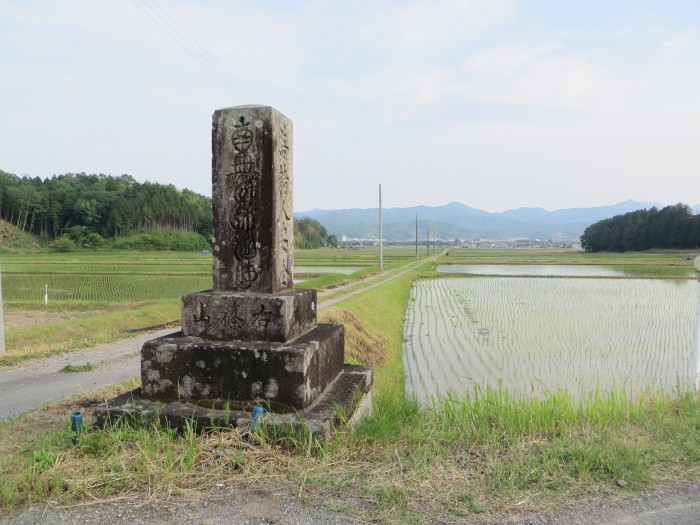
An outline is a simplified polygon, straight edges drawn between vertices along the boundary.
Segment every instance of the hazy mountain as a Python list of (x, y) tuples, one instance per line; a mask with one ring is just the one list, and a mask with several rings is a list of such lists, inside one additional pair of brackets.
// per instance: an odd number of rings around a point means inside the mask
[[(660, 209), (664, 206), (657, 203), (628, 200), (614, 205), (588, 208), (576, 208), (548, 211), (541, 208), (521, 208), (494, 213), (470, 207), (459, 202), (435, 207), (423, 206), (383, 209), (383, 233), (386, 240), (410, 240), (415, 238), (415, 221), (417, 212), (419, 220), (419, 238), (425, 239), (427, 227), (431, 236), (443, 239), (507, 239), (520, 238), (543, 239), (577, 239), (589, 225), (600, 220), (629, 212), (654, 206)], [(324, 210), (318, 209), (297, 213), (297, 217), (311, 217), (320, 221), (327, 229), (330, 234), (352, 238), (378, 238), (378, 208), (365, 209)], [(693, 207), (695, 213), (699, 213), (700, 205)]]

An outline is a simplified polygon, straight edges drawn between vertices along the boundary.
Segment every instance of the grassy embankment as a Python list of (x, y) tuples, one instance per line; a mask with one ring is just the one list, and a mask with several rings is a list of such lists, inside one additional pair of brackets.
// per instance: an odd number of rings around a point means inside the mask
[[(514, 400), (504, 391), (477, 391), (465, 399), (448, 399), (424, 410), (404, 399), (401, 351), (404, 309), (413, 278), (428, 275), (417, 271), (323, 311), (321, 317), (342, 320), (346, 323), (349, 359), (375, 365), (374, 416), (355, 431), (339, 431), (328, 447), (305, 447), (289, 452), (264, 443), (254, 447), (235, 432), (215, 432), (199, 436), (189, 431), (180, 436), (157, 428), (94, 430), (81, 437), (77, 446), (71, 446), (65, 415), (78, 405), (65, 405), (0, 424), (0, 503), (9, 506), (50, 499), (59, 503), (122, 495), (159, 498), (175, 494), (193, 494), (214, 484), (285, 488), (292, 493), (355, 514), (365, 520), (385, 522), (426, 522), (486, 516), (493, 512), (517, 512), (559, 508), (607, 494), (615, 496), (700, 476), (700, 405), (693, 395), (666, 398), (654, 395), (635, 400), (613, 395), (577, 401), (558, 391), (541, 400)], [(31, 422), (38, 417), (51, 422), (38, 430)]]

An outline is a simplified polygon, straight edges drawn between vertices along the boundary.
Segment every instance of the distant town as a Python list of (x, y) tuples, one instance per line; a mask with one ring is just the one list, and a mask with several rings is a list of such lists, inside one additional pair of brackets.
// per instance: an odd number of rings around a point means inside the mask
[[(486, 249), (490, 248), (499, 249), (505, 248), (520, 249), (542, 248), (547, 249), (563, 249), (582, 250), (581, 240), (551, 240), (529, 239), (497, 240), (488, 239), (470, 240), (455, 239), (451, 240), (437, 239), (428, 241), (424, 239), (418, 241), (419, 247), (434, 249), (442, 249), (450, 247), (468, 249)], [(379, 246), (379, 239), (359, 239), (342, 236), (338, 246), (345, 249), (363, 249), (370, 246)], [(415, 241), (389, 241), (385, 239), (383, 243), (385, 247), (411, 246), (415, 245)]]

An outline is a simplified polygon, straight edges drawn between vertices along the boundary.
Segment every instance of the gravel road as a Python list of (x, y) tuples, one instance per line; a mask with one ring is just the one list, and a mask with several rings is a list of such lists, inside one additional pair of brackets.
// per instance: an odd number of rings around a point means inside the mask
[(303, 505), (290, 496), (274, 495), (259, 491), (229, 491), (222, 487), (204, 495), (199, 501), (170, 500), (166, 502), (124, 501), (59, 508), (52, 508), (46, 505), (38, 506), (12, 514), (0, 515), (0, 523), (11, 525), (59, 524), (66, 525), (164, 525), (168, 524), (191, 525), (273, 524), (288, 525), (350, 525), (356, 522), (334, 513), (309, 505)]
[[(145, 333), (113, 343), (105, 344), (82, 350), (49, 357), (26, 360), (11, 368), (0, 369), (0, 420), (72, 395), (93, 390), (104, 385), (115, 383), (140, 375), (140, 350), (145, 341), (178, 331), (178, 327)], [(66, 365), (83, 365), (90, 363), (96, 367), (90, 372), (66, 373), (59, 371)]]
[(515, 517), (493, 523), (500, 525), (610, 525), (696, 525), (700, 524), (700, 484), (689, 484), (680, 488), (646, 493), (629, 502), (613, 503), (603, 498), (598, 502), (573, 511), (563, 512), (557, 515), (538, 515), (525, 518)]
[[(61, 524), (66, 525), (160, 525), (177, 523), (183, 525), (252, 525), (271, 523), (283, 525), (349, 525), (363, 522), (304, 503), (289, 495), (270, 494), (260, 491), (229, 490), (222, 486), (202, 495), (198, 502), (173, 499), (166, 502), (136, 502), (131, 500), (58, 508), (42, 505), (10, 514), (0, 514), (0, 522), (7, 525)], [(648, 493), (631, 502), (613, 503), (604, 499), (596, 503), (574, 511), (564, 511), (557, 515), (510, 515), (486, 522), (478, 517), (445, 521), (436, 520), (435, 523), (466, 524), (474, 523), (496, 525), (700, 525), (700, 485), (693, 484), (677, 489)]]

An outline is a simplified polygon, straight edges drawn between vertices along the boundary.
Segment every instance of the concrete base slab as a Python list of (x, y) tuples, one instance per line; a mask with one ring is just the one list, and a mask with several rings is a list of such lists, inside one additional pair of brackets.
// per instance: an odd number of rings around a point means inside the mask
[[(342, 373), (331, 383), (312, 405), (304, 409), (287, 413), (266, 412), (262, 424), (278, 436), (306, 433), (319, 440), (328, 441), (332, 430), (343, 421), (354, 424), (371, 413), (372, 368), (368, 366), (354, 365), (344, 365)], [(249, 427), (253, 401), (247, 410), (236, 410), (202, 405), (190, 402), (164, 402), (140, 398), (140, 388), (132, 392), (119, 396), (96, 407), (93, 412), (95, 424), (100, 427), (111, 425), (123, 419), (140, 424), (147, 424), (159, 419), (162, 424), (175, 428), (183, 428), (187, 422), (194, 423), (200, 429)]]

